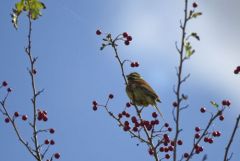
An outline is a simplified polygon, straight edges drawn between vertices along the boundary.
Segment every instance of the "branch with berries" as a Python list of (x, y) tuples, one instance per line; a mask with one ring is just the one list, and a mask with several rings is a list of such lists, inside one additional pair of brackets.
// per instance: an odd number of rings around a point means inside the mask
[[(176, 67), (177, 75), (177, 80), (176, 87), (174, 87), (174, 92), (176, 96), (176, 100), (177, 101), (173, 102), (173, 107), (174, 107), (172, 111), (173, 119), (175, 123), (175, 133), (174, 142), (176, 143), (179, 137), (179, 135), (182, 130), (180, 126), (180, 120), (181, 116), (180, 112), (188, 107), (190, 105), (182, 105), (183, 101), (187, 100), (188, 98), (186, 95), (181, 92), (182, 86), (185, 81), (190, 77), (190, 74), (183, 76), (183, 66), (185, 61), (189, 59), (195, 53), (195, 49), (193, 49), (190, 41), (189, 40), (190, 38), (194, 38), (199, 41), (201, 39), (200, 38), (196, 32), (192, 32), (191, 34), (187, 34), (186, 30), (188, 22), (193, 19), (197, 18), (197, 17), (202, 15), (202, 13), (197, 11), (198, 5), (196, 2), (192, 3), (192, 7), (193, 8), (189, 9), (189, 4), (188, 0), (185, 0), (184, 17), (183, 21), (184, 22), (180, 21), (180, 27), (182, 34), (180, 43), (180, 47), (179, 48), (176, 41), (175, 46), (179, 55), (179, 64), (177, 68)], [(177, 143), (174, 147), (173, 156), (173, 161), (177, 161)]]
[[(171, 158), (169, 153), (174, 150), (173, 149), (174, 144), (172, 139), (170, 139), (169, 135), (172, 131), (172, 129), (168, 123), (161, 122), (159, 114), (155, 112), (153, 112), (150, 120), (144, 119), (142, 115), (144, 107), (138, 106), (132, 102), (127, 102), (123, 107), (123, 111), (117, 114), (112, 113), (109, 108), (109, 101), (113, 98), (113, 94), (109, 94), (109, 95), (105, 104), (100, 104), (96, 102), (98, 101), (93, 101), (93, 110), (97, 110), (99, 108), (103, 107), (106, 111), (118, 124), (124, 131), (129, 133), (132, 138), (137, 138), (140, 142), (145, 144), (148, 148), (148, 153), (154, 157), (155, 161), (158, 161)], [(114, 55), (117, 61), (120, 66), (121, 72), (125, 85), (129, 84), (128, 83), (125, 72), (124, 67), (125, 63), (129, 63), (131, 68), (138, 67), (139, 63), (134, 61), (126, 60), (121, 60), (118, 51), (118, 42), (123, 41), (125, 45), (129, 45), (132, 40), (132, 38), (127, 32), (123, 32), (125, 33), (120, 34), (114, 38), (108, 33), (104, 34), (106, 36), (102, 39), (103, 41), (102, 45), (100, 49), (102, 50), (108, 46), (112, 47), (114, 51)], [(96, 34), (99, 36), (103, 34), (101, 31), (97, 29)], [(131, 114), (127, 111), (133, 108), (135, 113)], [(181, 144), (181, 140), (179, 140), (178, 144)], [(163, 152), (167, 154), (159, 154)]]
[[(38, 161), (42, 161), (46, 158), (50, 148), (55, 145), (55, 141), (52, 139), (47, 139), (42, 143), (40, 143), (38, 138), (40, 133), (45, 133), (54, 134), (55, 132), (54, 128), (42, 129), (37, 129), (37, 123), (44, 122), (48, 122), (48, 116), (47, 111), (40, 109), (37, 104), (37, 100), (44, 90), (37, 90), (35, 79), (37, 72), (35, 65), (37, 61), (37, 57), (33, 57), (32, 52), (32, 22), (41, 16), (41, 10), (46, 8), (44, 4), (38, 0), (22, 0), (16, 3), (12, 14), (12, 23), (17, 30), (18, 22), (18, 18), (22, 12), (26, 12), (28, 20), (28, 37), (27, 35), (28, 44), (25, 50), (30, 66), (28, 70), (30, 77), (30, 81), (32, 92), (32, 96), (31, 100), (33, 109), (32, 120), (25, 114), (21, 114), (17, 111), (12, 114), (9, 111), (9, 107), (7, 107), (7, 101), (9, 96), (12, 91), (12, 89), (8, 87), (8, 81), (3, 81), (0, 89), (7, 88), (7, 92), (4, 98), (0, 102), (1, 106), (0, 111), (5, 118), (5, 122), (11, 124), (16, 134), (18, 139), (25, 147), (34, 158)], [(20, 129), (17, 125), (17, 121), (19, 121), (21, 116), (21, 120), (28, 123), (28, 124), (32, 130), (32, 134), (30, 135), (29, 139), (24, 138), (22, 133)], [(60, 159), (60, 153), (54, 153), (46, 161), (51, 161), (55, 158), (56, 159)]]

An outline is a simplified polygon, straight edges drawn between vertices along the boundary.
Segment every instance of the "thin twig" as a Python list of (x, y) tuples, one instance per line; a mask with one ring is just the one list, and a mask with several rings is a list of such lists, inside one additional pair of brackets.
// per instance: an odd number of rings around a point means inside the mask
[(222, 161), (229, 161), (232, 156), (232, 154), (228, 159), (228, 154), (229, 150), (234, 138), (236, 132), (239, 124), (240, 118), (240, 114), (239, 114), (236, 120), (236, 122), (232, 133), (227, 145), (225, 149), (224, 160)]
[(194, 139), (193, 147), (192, 148), (188, 158), (187, 157), (186, 161), (189, 161), (195, 153), (194, 154), (195, 146), (196, 144), (197, 146), (206, 134), (207, 136), (207, 132), (210, 127), (215, 119), (220, 115), (222, 114), (222, 112), (226, 109), (224, 108), (220, 110), (214, 115), (211, 115), (211, 118), (210, 118), (208, 123), (200, 137), (197, 141)]
[(182, 24), (181, 20), (180, 22), (180, 26), (182, 30), (181, 47), (179, 52), (179, 50), (177, 46), (176, 47), (179, 54), (179, 64), (177, 74), (177, 88), (176, 92), (177, 102), (176, 112), (176, 116), (174, 115), (176, 118), (175, 125), (176, 123), (175, 135), (174, 140), (175, 144), (173, 154), (173, 160), (176, 161), (177, 161), (177, 145), (176, 143), (178, 139), (180, 130), (179, 119), (180, 121), (180, 114), (181, 100), (182, 102), (181, 95), (181, 84), (183, 80), (182, 79), (182, 71), (184, 59), (184, 42), (186, 34), (186, 27), (188, 19), (188, 0), (185, 0), (184, 18), (184, 23)]

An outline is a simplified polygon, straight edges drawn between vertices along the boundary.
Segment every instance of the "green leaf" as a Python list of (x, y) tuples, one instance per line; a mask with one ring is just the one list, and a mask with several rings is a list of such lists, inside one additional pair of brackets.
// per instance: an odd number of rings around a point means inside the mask
[(219, 106), (216, 102), (212, 101), (209, 102), (216, 108), (220, 107)]
[(41, 12), (42, 9), (46, 9), (46, 7), (44, 3), (39, 1), (40, 0), (20, 0), (19, 2), (15, 3), (15, 8), (13, 9), (13, 13), (11, 15), (12, 19), (12, 23), (13, 23), (15, 29), (17, 29), (18, 25), (18, 18), (22, 12), (27, 12), (31, 19), (34, 20), (38, 19), (40, 15), (41, 16), (42, 15)]
[(198, 33), (193, 32), (192, 34), (191, 32), (191, 36), (195, 38), (199, 41), (200, 41), (200, 37), (196, 34)]
[(39, 16), (43, 15), (41, 14), (41, 10), (46, 8), (45, 4), (41, 2), (38, 0), (32, 0), (29, 2), (30, 10), (29, 10), (31, 14), (31, 19), (35, 20), (39, 18)]
[(17, 15), (21, 15), (19, 14), (23, 11), (24, 7), (24, 0), (20, 0), (22, 1), (16, 3), (15, 6), (15, 12)]
[(193, 13), (191, 17), (193, 18), (197, 18), (197, 17), (202, 15), (202, 12), (197, 12)]
[(193, 49), (192, 51), (192, 47), (190, 43), (191, 42), (186, 42), (185, 45), (186, 57), (189, 58), (194, 54), (195, 50)]

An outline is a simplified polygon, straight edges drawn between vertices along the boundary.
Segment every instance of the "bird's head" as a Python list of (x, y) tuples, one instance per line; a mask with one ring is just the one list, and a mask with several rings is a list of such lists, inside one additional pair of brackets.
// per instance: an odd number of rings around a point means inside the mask
[(131, 73), (130, 74), (126, 76), (128, 81), (134, 80), (141, 79), (141, 77), (139, 73), (135, 72)]

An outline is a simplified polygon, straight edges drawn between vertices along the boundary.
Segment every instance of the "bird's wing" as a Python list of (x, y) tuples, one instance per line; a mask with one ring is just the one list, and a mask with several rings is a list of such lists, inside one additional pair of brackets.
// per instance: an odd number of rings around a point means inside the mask
[(143, 88), (141, 89), (147, 92), (145, 93), (147, 93), (158, 101), (160, 101), (160, 100), (157, 94), (156, 93), (148, 83), (142, 79), (140, 80), (136, 80), (137, 84), (138, 84), (139, 88)]

